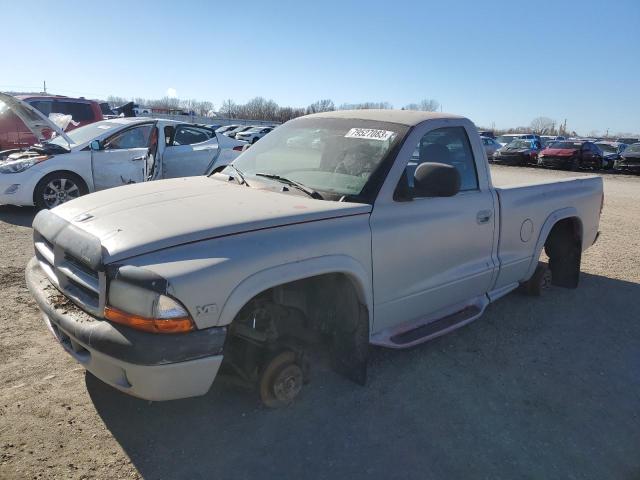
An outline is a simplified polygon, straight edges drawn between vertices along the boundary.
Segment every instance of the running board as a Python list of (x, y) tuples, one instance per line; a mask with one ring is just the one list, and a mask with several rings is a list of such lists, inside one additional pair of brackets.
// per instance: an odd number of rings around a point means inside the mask
[(475, 303), (469, 304), (452, 312), (450, 311), (441, 316), (425, 318), (376, 333), (371, 338), (370, 343), (374, 345), (390, 348), (399, 349), (408, 348), (425, 342), (443, 335), (467, 324), (480, 317), (488, 304), (488, 299), (486, 297), (478, 299)]

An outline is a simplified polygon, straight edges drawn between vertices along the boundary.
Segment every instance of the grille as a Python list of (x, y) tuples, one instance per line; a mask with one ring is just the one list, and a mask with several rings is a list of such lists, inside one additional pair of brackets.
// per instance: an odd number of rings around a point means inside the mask
[(58, 246), (53, 244), (34, 230), (34, 245), (37, 258), (41, 267), (53, 285), (78, 306), (92, 315), (103, 317), (106, 285), (104, 272), (95, 271), (81, 261)]

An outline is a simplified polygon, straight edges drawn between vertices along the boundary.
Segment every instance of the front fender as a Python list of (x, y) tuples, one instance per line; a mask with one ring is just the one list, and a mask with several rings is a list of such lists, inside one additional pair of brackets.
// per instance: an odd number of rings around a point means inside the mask
[(242, 307), (258, 294), (276, 286), (303, 279), (330, 273), (342, 273), (347, 275), (353, 283), (361, 303), (366, 305), (369, 315), (369, 325), (372, 326), (373, 318), (373, 299), (371, 282), (362, 264), (353, 258), (345, 255), (327, 255), (281, 265), (263, 270), (250, 276), (238, 284), (224, 303), (218, 322), (218, 326), (223, 326), (231, 323)]

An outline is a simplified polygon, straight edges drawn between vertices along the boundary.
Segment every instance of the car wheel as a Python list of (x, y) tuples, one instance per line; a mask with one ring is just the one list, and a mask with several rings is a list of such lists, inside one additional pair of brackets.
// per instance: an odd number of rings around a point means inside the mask
[(257, 139), (259, 138), (255, 137), (253, 138), (251, 143), (254, 144), (259, 140)]
[(299, 362), (295, 353), (289, 350), (284, 350), (271, 359), (266, 365), (259, 380), (259, 388), (260, 398), (264, 405), (271, 408), (277, 408), (289, 405), (299, 394), (302, 388), (304, 381), (304, 374), (302, 366)]
[(88, 193), (88, 189), (84, 181), (78, 176), (69, 172), (54, 172), (44, 177), (37, 185), (34, 191), (34, 203), (38, 209), (51, 209), (68, 201)]

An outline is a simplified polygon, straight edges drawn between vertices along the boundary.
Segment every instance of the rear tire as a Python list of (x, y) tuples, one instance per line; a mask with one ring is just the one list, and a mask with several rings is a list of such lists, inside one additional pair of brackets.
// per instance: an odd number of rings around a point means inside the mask
[(39, 181), (34, 190), (34, 203), (38, 209), (51, 209), (68, 201), (88, 193), (88, 189), (83, 179), (77, 175), (70, 172), (54, 172), (47, 175)]

